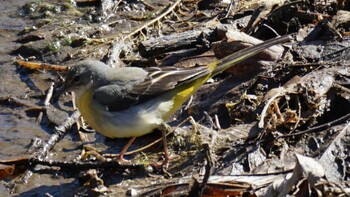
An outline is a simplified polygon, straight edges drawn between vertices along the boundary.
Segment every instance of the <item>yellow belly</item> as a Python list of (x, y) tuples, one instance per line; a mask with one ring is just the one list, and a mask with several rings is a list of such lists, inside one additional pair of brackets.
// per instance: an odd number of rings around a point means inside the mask
[(111, 138), (134, 137), (138, 137), (152, 132), (155, 128), (159, 127), (163, 121), (163, 115), (169, 111), (164, 109), (172, 108), (173, 101), (166, 99), (166, 102), (161, 102), (157, 105), (151, 105), (143, 104), (135, 106), (123, 111), (117, 112), (111, 112), (107, 111), (105, 107), (96, 102), (93, 102), (93, 94), (90, 92), (86, 92), (81, 95), (76, 97), (77, 106), (83, 117), (88, 124), (95, 130), (105, 136)]

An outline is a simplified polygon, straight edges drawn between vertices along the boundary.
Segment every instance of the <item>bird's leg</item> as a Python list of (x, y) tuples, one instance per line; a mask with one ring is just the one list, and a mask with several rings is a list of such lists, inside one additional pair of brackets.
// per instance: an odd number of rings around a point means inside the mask
[(165, 156), (164, 162), (161, 164), (166, 167), (167, 169), (168, 165), (170, 158), (168, 149), (167, 145), (166, 136), (166, 132), (170, 130), (170, 126), (165, 123), (163, 123), (162, 126), (161, 130), (162, 134), (163, 147)]
[(161, 163), (157, 163), (153, 164), (153, 166), (158, 167), (162, 167), (166, 169), (167, 168), (169, 163), (170, 157), (167, 144), (166, 137), (166, 133), (171, 130), (171, 128), (168, 124), (164, 123), (162, 123), (162, 125), (157, 129), (161, 130), (162, 134), (163, 147), (164, 153), (164, 157), (165, 157), (163, 162)]
[(132, 137), (124, 147), (117, 157), (117, 158), (119, 162), (123, 162), (125, 163), (130, 162), (129, 160), (125, 160), (123, 157), (126, 152), (130, 146), (134, 141), (136, 138), (137, 137)]

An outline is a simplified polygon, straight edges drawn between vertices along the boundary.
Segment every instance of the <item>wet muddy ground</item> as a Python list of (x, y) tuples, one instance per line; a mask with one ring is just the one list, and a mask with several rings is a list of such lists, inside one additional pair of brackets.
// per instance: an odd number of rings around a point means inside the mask
[[(31, 1), (15, 0), (0, 2), (0, 160), (2, 164), (0, 171), (0, 196), (121, 196), (130, 195), (159, 196), (166, 194), (177, 196), (200, 196), (203, 191), (206, 196), (214, 196), (220, 194), (224, 196), (273, 196), (279, 194), (299, 195), (306, 192), (311, 196), (326, 194), (341, 195), (350, 192), (349, 153), (349, 81), (350, 73), (348, 61), (350, 24), (349, 1), (323, 2), (297, 2), (287, 3), (283, 1), (256, 1), (232, 4), (222, 1), (115, 1)], [(241, 49), (258, 43), (257, 38), (263, 40), (296, 32), (291, 43), (280, 44), (233, 68), (208, 82), (168, 122), (175, 131), (167, 139), (173, 158), (166, 172), (148, 165), (163, 160), (161, 143), (126, 158), (136, 165), (119, 166), (104, 160), (100, 162), (95, 154), (82, 159), (82, 152), (92, 147), (105, 154), (117, 154), (128, 139), (109, 139), (84, 127), (82, 123), (75, 124), (58, 140), (53, 141), (53, 150), (42, 150), (55, 135), (55, 127), (61, 125), (68, 116), (74, 115), (71, 95), (67, 94), (44, 108), (44, 102), (51, 85), (61, 81), (65, 73), (49, 69), (28, 69), (15, 62), (21, 60), (59, 65), (72, 65), (83, 59), (96, 59), (115, 66), (166, 66), (189, 67), (204, 65)], [(159, 132), (154, 132), (136, 140), (130, 149), (134, 150), (153, 142), (161, 136)], [(181, 124), (189, 115), (195, 119)], [(48, 155), (40, 156), (44, 151)]]
[[(2, 1), (0, 4), (0, 59), (1, 63), (0, 70), (0, 94), (2, 99), (12, 97), (26, 100), (27, 96), (33, 94), (36, 90), (27, 85), (33, 83), (29, 73), (25, 72), (14, 65), (15, 56), (10, 55), (12, 51), (16, 50), (21, 44), (15, 41), (19, 38), (19, 33), (25, 28), (33, 25), (33, 21), (20, 15), (20, 8), (28, 2), (22, 1)], [(22, 106), (18, 106), (2, 102), (0, 109), (0, 126), (1, 138), (0, 142), (1, 146), (0, 156), (1, 160), (21, 157), (29, 155), (28, 148), (35, 138), (39, 138), (46, 139), (49, 135), (47, 127), (40, 125), (36, 123), (36, 117), (29, 114), (24, 111)], [(25, 184), (14, 187), (13, 193), (8, 190), (12, 187), (4, 183), (0, 187), (1, 196), (11, 196), (16, 195), (27, 196), (31, 196), (35, 195), (42, 196), (47, 192), (53, 192), (53, 195), (61, 194), (61, 192), (72, 192), (78, 185), (73, 183), (75, 179), (58, 175), (41, 173), (37, 174), (36, 174)], [(44, 89), (48, 87), (48, 84), (42, 84)]]

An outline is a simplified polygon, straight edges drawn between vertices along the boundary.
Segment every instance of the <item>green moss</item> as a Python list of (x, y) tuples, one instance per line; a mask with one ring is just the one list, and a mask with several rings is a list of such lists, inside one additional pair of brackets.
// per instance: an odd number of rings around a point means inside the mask
[(67, 37), (63, 37), (59, 38), (56, 38), (51, 42), (48, 43), (44, 50), (53, 52), (57, 52), (63, 48), (63, 47), (70, 46), (71, 48), (73, 41), (73, 40)]
[(31, 18), (32, 19), (37, 19), (42, 18), (51, 17), (62, 12), (63, 11), (70, 9), (72, 6), (67, 3), (60, 3), (62, 4), (57, 3), (53, 3), (41, 1), (34, 1), (32, 2), (26, 3), (20, 10), (20, 15), (23, 16), (27, 16)]
[(23, 6), (22, 7), (20, 10), (20, 15), (24, 16), (27, 15), (31, 15), (37, 12), (39, 5), (40, 5), (40, 1), (36, 1), (32, 2), (29, 2), (27, 3)]
[(65, 37), (66, 38), (62, 38), (61, 41), (62, 45), (65, 46), (71, 46), (72, 44), (72, 39)]
[(56, 40), (56, 41), (49, 42), (45, 48), (44, 50), (46, 51), (57, 52), (58, 52), (61, 47), (61, 46), (60, 42)]

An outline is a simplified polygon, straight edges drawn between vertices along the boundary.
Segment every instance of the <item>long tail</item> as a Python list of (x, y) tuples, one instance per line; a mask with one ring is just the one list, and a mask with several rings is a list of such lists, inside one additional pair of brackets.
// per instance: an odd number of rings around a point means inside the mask
[(209, 69), (212, 66), (214, 67), (211, 76), (214, 76), (218, 74), (227, 69), (233, 65), (238, 63), (249, 58), (270, 47), (274, 45), (284, 43), (290, 41), (292, 38), (291, 34), (279, 37), (268, 40), (256, 45), (241, 50), (226, 57), (222, 59), (218, 62), (215, 62), (213, 65), (209, 65)]

